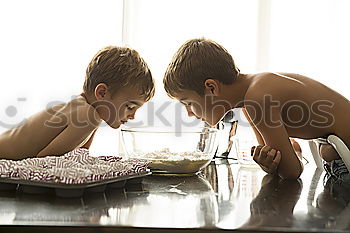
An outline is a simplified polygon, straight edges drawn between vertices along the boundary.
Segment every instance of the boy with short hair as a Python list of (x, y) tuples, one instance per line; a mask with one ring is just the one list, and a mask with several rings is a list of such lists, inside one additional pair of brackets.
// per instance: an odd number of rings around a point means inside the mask
[(66, 103), (57, 105), (42, 111), (32, 116), (21, 125), (13, 129), (8, 130), (0, 135), (0, 158), (11, 159), (16, 160), (31, 157), (44, 157), (48, 155), (62, 155), (79, 147), (89, 148), (92, 142), (94, 135), (102, 120), (115, 129), (129, 120), (134, 118), (135, 112), (154, 95), (154, 82), (150, 70), (145, 62), (135, 50), (122, 47), (110, 46), (102, 49), (95, 55), (87, 67), (85, 81), (83, 88), (83, 93)]
[[(188, 41), (181, 46), (174, 56), (166, 71), (164, 79), (164, 87), (169, 96), (178, 100), (184, 104), (189, 116), (193, 116), (215, 126), (229, 109), (236, 108), (242, 108), (256, 135), (259, 146), (252, 148), (252, 154), (254, 159), (266, 172), (271, 173), (277, 172), (280, 177), (295, 179), (299, 177), (303, 170), (301, 150), (297, 142), (289, 138), (313, 139), (326, 137), (331, 134), (338, 135), (350, 149), (350, 125), (347, 118), (350, 114), (350, 103), (345, 97), (316, 81), (302, 75), (287, 73), (274, 73), (242, 74), (236, 66), (231, 56), (225, 48), (213, 41), (205, 39), (194, 39)], [(339, 156), (331, 145), (322, 145), (320, 150), (322, 158), (328, 162), (339, 160)]]

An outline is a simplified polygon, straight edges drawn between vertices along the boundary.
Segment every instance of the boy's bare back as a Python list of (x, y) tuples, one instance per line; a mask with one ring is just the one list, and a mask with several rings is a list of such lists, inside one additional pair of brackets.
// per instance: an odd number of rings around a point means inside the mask
[[(301, 75), (288, 73), (263, 73), (250, 76), (254, 80), (247, 91), (246, 100), (256, 101), (263, 106), (262, 111), (256, 111), (257, 107), (253, 108), (247, 107), (247, 111), (254, 123), (260, 131), (265, 143), (273, 147), (276, 143), (279, 149), (283, 144), (289, 143), (286, 138), (291, 137), (306, 139), (313, 139), (322, 137), (326, 138), (329, 134), (334, 134), (343, 139), (349, 148), (350, 146), (350, 126), (347, 121), (347, 117), (350, 113), (350, 102), (343, 96), (326, 86), (310, 78)], [(323, 158), (326, 160), (331, 160), (335, 158)], [(280, 121), (284, 124), (279, 125)], [(281, 144), (278, 146), (279, 140)]]
[(24, 123), (17, 127), (9, 130), (0, 135), (0, 158), (9, 159), (21, 159), (31, 157), (39, 157), (49, 155), (60, 155), (83, 145), (88, 141), (97, 128), (100, 121), (94, 112), (94, 108), (86, 102), (83, 96), (79, 96), (66, 103), (56, 105), (40, 112), (27, 119)]

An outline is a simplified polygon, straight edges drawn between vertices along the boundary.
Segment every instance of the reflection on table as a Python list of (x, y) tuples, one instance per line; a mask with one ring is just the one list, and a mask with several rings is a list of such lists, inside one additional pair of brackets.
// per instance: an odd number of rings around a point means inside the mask
[(215, 230), (238, 229), (242, 231), (278, 231), (291, 232), (350, 231), (350, 206), (349, 208), (350, 188), (343, 184), (325, 180), (323, 172), (308, 164), (299, 180), (283, 180), (266, 174), (258, 168), (241, 167), (232, 160), (217, 159), (208, 166), (201, 174), (194, 176), (146, 176), (140, 184), (129, 185), (121, 189), (110, 189), (103, 193), (91, 193), (75, 199), (58, 198), (53, 194), (27, 194), (16, 191), (0, 191), (0, 221), (2, 226), (10, 225), (19, 226), (25, 225), (48, 226), (91, 226), (98, 227), (107, 226), (115, 228), (122, 227), (155, 228), (202, 228)]

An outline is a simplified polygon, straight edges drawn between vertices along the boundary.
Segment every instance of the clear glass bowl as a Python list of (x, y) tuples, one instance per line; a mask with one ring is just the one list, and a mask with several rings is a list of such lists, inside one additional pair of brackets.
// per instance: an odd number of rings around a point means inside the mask
[(121, 129), (122, 139), (125, 150), (129, 158), (144, 159), (151, 162), (150, 169), (155, 173), (178, 175), (188, 175), (197, 173), (209, 164), (213, 157), (217, 146), (216, 139), (217, 130), (213, 128), (208, 128), (204, 127), (177, 131), (172, 128), (162, 127), (131, 127)]

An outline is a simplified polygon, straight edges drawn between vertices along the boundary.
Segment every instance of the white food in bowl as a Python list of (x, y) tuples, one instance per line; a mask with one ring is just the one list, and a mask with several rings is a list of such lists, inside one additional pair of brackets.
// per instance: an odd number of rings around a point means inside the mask
[(178, 174), (194, 174), (198, 172), (209, 164), (211, 160), (211, 156), (206, 153), (200, 152), (170, 152), (167, 148), (162, 150), (144, 154), (140, 155), (135, 155), (135, 158), (140, 158), (145, 159), (151, 163), (149, 166), (153, 172), (160, 172)]

